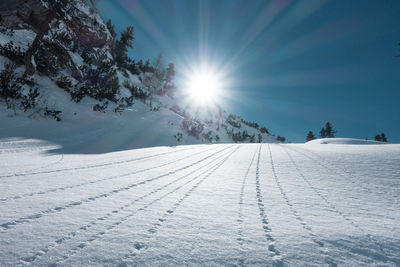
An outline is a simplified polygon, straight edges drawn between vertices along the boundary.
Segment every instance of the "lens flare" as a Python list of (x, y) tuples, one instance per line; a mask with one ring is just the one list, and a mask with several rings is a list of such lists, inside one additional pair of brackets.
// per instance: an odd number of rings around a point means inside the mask
[(197, 100), (199, 104), (206, 104), (210, 103), (215, 102), (219, 94), (218, 89), (219, 91), (219, 85), (218, 80), (215, 76), (210, 73), (202, 72), (203, 73), (194, 74), (189, 83), (189, 93), (192, 98), (196, 103)]
[(234, 94), (228, 89), (232, 84), (232, 80), (229, 76), (229, 71), (216, 61), (204, 59), (200, 60), (196, 60), (195, 58), (189, 58), (179, 64), (182, 71), (178, 72), (177, 85), (179, 89), (180, 98), (181, 105), (191, 114), (198, 114), (219, 113), (222, 109), (226, 109), (228, 107), (227, 102)]

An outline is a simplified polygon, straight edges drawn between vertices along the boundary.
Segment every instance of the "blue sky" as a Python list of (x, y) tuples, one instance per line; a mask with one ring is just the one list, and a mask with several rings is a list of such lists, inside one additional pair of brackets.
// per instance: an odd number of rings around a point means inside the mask
[(400, 58), (397, 44), (400, 40), (400, 1), (385, 1), (337, 0), (333, 1), (311, 0), (298, 1), (282, 0), (271, 1), (259, 0), (211, 0), (207, 1), (191, 0), (99, 0), (98, 9), (105, 19), (111, 18), (118, 31), (132, 24), (135, 29), (135, 44), (129, 55), (136, 59), (152, 59), (162, 51), (167, 62), (174, 62), (180, 72), (189, 65), (205, 61), (225, 72), (226, 88), (230, 96), (223, 103), (228, 111), (265, 126), (274, 134), (286, 136), (289, 141), (303, 142), (309, 129), (317, 133), (326, 121), (330, 121), (338, 131), (338, 137), (373, 138), (375, 134), (385, 132), (391, 142), (400, 142)]

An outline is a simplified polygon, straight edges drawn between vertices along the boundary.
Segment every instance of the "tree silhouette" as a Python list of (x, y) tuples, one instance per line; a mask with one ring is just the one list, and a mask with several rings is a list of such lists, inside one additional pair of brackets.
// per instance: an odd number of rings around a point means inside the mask
[(134, 29), (132, 26), (128, 26), (121, 34), (120, 40), (116, 40), (115, 43), (113, 51), (114, 53), (115, 60), (117, 64), (119, 67), (123, 67), (125, 63), (125, 65), (126, 65), (128, 57), (128, 47), (133, 49), (134, 35)]
[(320, 131), (320, 138), (326, 138), (326, 132), (324, 126)]
[(331, 123), (329, 122), (327, 122), (325, 126), (320, 131), (320, 137), (323, 138), (334, 138), (337, 131), (333, 129), (333, 127)]
[(387, 142), (387, 138), (385, 134), (383, 133), (379, 134), (377, 134), (374, 139), (376, 140), (374, 141)]
[(381, 138), (382, 142), (387, 142), (387, 138), (383, 132), (381, 135)]
[(316, 139), (316, 138), (313, 132), (311, 131), (309, 131), (307, 135), (306, 140), (307, 142), (312, 140)]
[(176, 72), (174, 66), (173, 62), (172, 64), (171, 62), (169, 65), (168, 63), (168, 68), (166, 70), (166, 81), (169, 82), (173, 81), (175, 77)]
[(333, 127), (330, 122), (327, 122), (325, 126), (326, 137), (331, 138), (336, 137), (334, 136), (336, 132), (333, 128)]
[(286, 140), (286, 138), (282, 136), (277, 136), (277, 138), (276, 139), (280, 142), (284, 143)]

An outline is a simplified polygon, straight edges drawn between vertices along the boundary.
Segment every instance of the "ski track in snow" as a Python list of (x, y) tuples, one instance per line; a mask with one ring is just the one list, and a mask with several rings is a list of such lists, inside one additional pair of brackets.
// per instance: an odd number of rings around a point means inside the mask
[[(64, 210), (92, 202), (97, 200), (101, 198), (105, 198), (124, 191), (130, 190), (140, 185), (154, 181), (159, 179), (176, 173), (191, 167), (200, 163), (208, 158), (207, 157), (185, 166), (149, 179), (144, 180), (140, 182), (136, 182), (120, 188), (116, 189), (90, 197), (74, 201), (69, 202), (62, 205), (37, 212), (34, 214), (28, 215), (9, 222), (3, 223), (0, 226), (3, 228), (2, 231), (5, 231), (14, 227), (40, 218), (51, 214), (60, 212)], [(213, 155), (227, 149), (227, 147), (212, 154)], [(129, 174), (120, 175), (117, 177), (127, 176), (132, 174), (130, 172)]]
[(258, 152), (257, 162), (256, 169), (256, 186), (257, 204), (259, 209), (259, 213), (263, 228), (265, 236), (269, 243), (268, 248), (269, 253), (272, 257), (274, 260), (274, 265), (279, 266), (283, 266), (283, 261), (279, 251), (275, 246), (275, 240), (273, 236), (271, 234), (272, 230), (270, 227), (265, 209), (265, 206), (263, 202), (263, 196), (261, 191), (260, 178), (260, 160), (261, 150), (262, 146), (260, 146)]
[[(122, 211), (125, 210), (134, 204), (166, 188), (171, 185), (188, 177), (194, 173), (204, 168), (213, 163), (212, 161), (204, 165), (156, 189), (126, 204), (115, 209), (111, 212), (85, 225), (79, 227), (79, 230), (73, 231), (59, 238), (49, 245), (41, 249), (32, 256), (22, 258), (22, 262), (27, 263), (33, 263), (37, 259), (41, 257), (55, 247), (62, 244), (71, 239), (76, 237), (80, 233), (87, 230), (95, 225), (100, 221), (104, 221), (113, 216), (115, 216)], [(180, 189), (185, 185), (190, 183), (200, 177), (204, 172), (181, 185), (176, 187), (162, 196), (155, 199), (144, 205), (140, 208), (136, 209), (125, 216), (121, 217), (118, 221), (111, 224), (105, 229), (98, 232), (85, 241), (81, 243), (66, 255), (58, 262), (53, 264), (59, 264), (63, 262), (80, 251), (94, 241), (100, 238), (107, 233), (129, 219), (136, 215), (138, 212), (143, 211), (149, 207)], [(226, 153), (221, 156), (218, 156), (215, 160), (217, 160), (225, 155)], [(207, 159), (215, 155), (217, 153), (213, 153), (212, 155), (207, 157)], [(205, 172), (210, 171), (207, 168)], [(228, 154), (234, 153), (232, 152)]]
[(119, 161), (111, 162), (100, 164), (88, 165), (77, 167), (67, 168), (52, 170), (36, 172), (29, 172), (17, 173), (6, 175), (0, 175), (0, 179), (8, 178), (12, 177), (29, 176), (44, 174), (49, 174), (70, 171), (77, 171), (95, 168), (106, 167), (111, 166), (115, 166), (119, 164), (125, 164), (137, 161), (169, 154), (180, 152), (188, 150), (192, 150), (199, 147), (190, 147), (192, 148), (187, 148), (179, 150), (168, 152), (153, 155), (142, 157), (130, 159)]
[[(197, 155), (218, 148), (214, 146), (214, 148), (203, 150), (199, 152), (193, 153), (191, 155), (159, 165), (152, 167), (126, 173), (99, 179), (91, 180), (87, 182), (60, 187), (54, 188), (48, 190), (23, 194), (5, 198), (0, 199), (0, 202), (8, 201), (14, 199), (19, 199), (25, 197), (31, 197), (37, 195), (44, 195), (49, 193), (53, 193), (59, 191), (63, 191), (68, 189), (72, 189), (87, 185), (94, 184), (100, 182), (111, 180), (128, 176), (133, 175), (147, 171), (163, 167), (183, 160)], [(174, 153), (186, 150), (185, 149), (180, 151), (168, 152), (170, 153)], [(136, 159), (138, 160), (147, 159), (147, 157)], [(113, 167), (118, 164), (122, 164), (119, 162), (116, 164), (111, 164)], [(166, 155), (164, 154), (154, 155), (157, 156)], [(149, 157), (154, 157), (153, 155)]]
[[(201, 179), (192, 187), (170, 208), (159, 218), (157, 222), (153, 223), (152, 227), (148, 229), (148, 234), (155, 235), (158, 231), (158, 230), (167, 219), (170, 215), (171, 217), (175, 211), (182, 203), (186, 199), (208, 178), (219, 168), (241, 147), (237, 147), (223, 159), (216, 164), (211, 169), (207, 170), (199, 175), (194, 179), (192, 181), (200, 177), (204, 174), (207, 174)], [(135, 251), (130, 253), (123, 256), (122, 259), (125, 264), (137, 255)], [(143, 246), (141, 242), (136, 242), (134, 247), (138, 251), (139, 246)]]
[(288, 156), (288, 157), (292, 163), (299, 177), (301, 177), (312, 190), (323, 200), (330, 209), (340, 215), (343, 219), (351, 224), (355, 228), (361, 232), (361, 233), (366, 235), (364, 230), (356, 223), (352, 220), (344, 213), (341, 211), (323, 195), (306, 177), (300, 169), (298, 165), (296, 163), (291, 155), (286, 148), (287, 147), (281, 146)]
[(254, 162), (255, 157), (259, 148), (257, 148), (254, 153), (252, 157), (248, 168), (247, 169), (242, 181), (240, 194), (239, 201), (239, 205), (238, 218), (237, 220), (239, 224), (238, 231), (238, 235), (237, 240), (239, 244), (242, 251), (241, 252), (240, 258), (238, 260), (238, 265), (240, 266), (244, 266), (245, 260), (245, 250), (244, 243), (245, 237), (243, 231), (244, 233), (244, 227), (243, 223), (244, 217), (243, 211), (244, 201), (244, 196), (245, 192), (244, 192), (249, 174), (251, 168)]
[[(372, 185), (368, 181), (364, 181), (362, 182), (355, 176), (343, 166), (335, 166), (319, 155), (307, 149), (303, 148), (301, 150), (297, 148), (291, 147), (289, 147), (290, 149), (295, 151), (300, 154), (309, 159), (318, 165), (319, 165), (335, 174), (339, 177), (344, 178), (343, 180), (350, 183), (352, 187), (360, 189), (364, 191), (369, 192)], [(318, 161), (316, 158), (312, 157), (306, 153), (305, 152), (305, 151), (317, 157)], [(338, 169), (342, 169), (342, 172), (339, 172)], [(345, 179), (348, 177), (352, 178), (354, 179)], [(368, 183), (368, 186), (365, 186), (365, 183)]]
[[(372, 235), (360, 226), (358, 224), (342, 211), (340, 210), (319, 191), (305, 176), (301, 171), (286, 147), (281, 145), (281, 148), (285, 151), (297, 172), (298, 176), (302, 178), (306, 183), (315, 193), (320, 198), (321, 198), (328, 208), (342, 217), (346, 221), (349, 223), (364, 236), (366, 237), (369, 242), (373, 244), (377, 249), (382, 247), (380, 243), (372, 238)], [(391, 261), (395, 264), (399, 264), (399, 260), (391, 258), (385, 255), (384, 252), (379, 249), (379, 252), (366, 251), (361, 249), (357, 250), (351, 251), (352, 254), (357, 254), (368, 257), (372, 257), (372, 259), (382, 261), (383, 263), (387, 263)], [(322, 160), (324, 160), (321, 156), (311, 151), (304, 149), (315, 155)], [(292, 150), (301, 155), (304, 155), (304, 153), (298, 152), (297, 148)], [(353, 176), (351, 173), (346, 171), (346, 174)], [(314, 161), (314, 158), (306, 157)], [(321, 164), (317, 165), (325, 166)], [(312, 236), (315, 237), (314, 233)], [(272, 157), (271, 160), (272, 163)]]
[[(40, 153), (48, 146), (44, 143), (9, 139), (0, 144), (0, 156), (14, 155), (13, 143), (22, 150), (21, 156), (30, 166), (16, 169), (12, 175), (0, 171), (0, 203), (4, 204), (0, 218), (0, 266), (58, 266), (95, 265), (128, 266), (145, 264), (154, 266), (165, 265), (168, 259), (175, 265), (186, 265), (191, 262), (218, 265), (240, 266), (255, 265), (295, 266), (344, 265), (400, 266), (400, 238), (397, 224), (400, 213), (394, 209), (400, 195), (390, 195), (393, 205), (385, 201), (383, 192), (400, 193), (397, 182), (383, 183), (387, 181), (396, 181), (400, 166), (394, 166), (376, 182), (373, 175), (367, 176), (360, 166), (369, 166), (369, 162), (386, 162), (385, 156), (391, 154), (400, 159), (400, 147), (395, 145), (377, 146), (368, 150), (356, 146), (349, 148), (356, 152), (348, 155), (337, 147), (331, 151), (328, 145), (315, 148), (297, 145), (263, 144), (233, 144), (184, 147), (160, 153), (154, 148), (142, 156), (128, 152), (86, 156), (82, 161), (79, 155), (73, 157), (57, 154), (43, 160), (47, 155)], [(220, 199), (218, 210), (212, 212), (207, 208), (196, 210), (197, 201), (202, 201), (203, 196), (208, 205), (198, 203), (198, 207), (211, 207)], [(356, 164), (361, 159), (367, 161), (350, 171), (349, 164)], [(26, 191), (19, 192), (15, 189), (7, 195), (7, 189), (14, 185)], [(339, 157), (356, 157), (366, 155), (347, 163)], [(387, 149), (388, 153), (374, 154), (375, 149)], [(219, 247), (209, 243), (214, 241), (218, 244), (231, 244), (227, 247)], [(187, 247), (174, 253), (181, 246), (176, 240), (183, 242)], [(363, 203), (370, 196), (378, 202)], [(52, 186), (51, 180), (59, 179), (61, 183)], [(220, 212), (219, 208), (227, 206), (226, 212)], [(13, 205), (21, 208), (11, 212)], [(322, 156), (329, 152), (329, 160)], [(107, 248), (111, 239), (113, 247)], [(6, 166), (6, 172), (14, 170)], [(377, 190), (373, 186), (379, 182)], [(58, 200), (54, 204), (49, 199)], [(213, 221), (213, 216), (221, 217)]]
[(278, 187), (280, 192), (286, 203), (289, 207), (290, 210), (296, 219), (306, 231), (311, 238), (312, 240), (317, 246), (320, 252), (325, 256), (325, 260), (328, 265), (333, 266), (337, 266), (337, 265), (334, 261), (334, 260), (329, 257), (327, 252), (326, 249), (323, 249), (325, 246), (324, 242), (319, 239), (317, 235), (313, 232), (312, 227), (307, 224), (305, 220), (301, 217), (300, 213), (296, 209), (294, 205), (285, 192), (279, 179), (277, 175), (276, 169), (275, 166), (270, 145), (268, 144), (268, 148), (270, 163), (274, 179)]

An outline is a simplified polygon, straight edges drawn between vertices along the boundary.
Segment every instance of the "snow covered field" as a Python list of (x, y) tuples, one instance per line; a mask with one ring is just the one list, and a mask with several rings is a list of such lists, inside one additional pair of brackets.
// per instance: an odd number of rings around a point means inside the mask
[(196, 265), (218, 266), (225, 265), (256, 265), (319, 266), (324, 265), (357, 266), (363, 265), (400, 266), (400, 145), (298, 144), (239, 144), (199, 145), (128, 150), (102, 154), (74, 154), (46, 153), (58, 149), (54, 144), (36, 140), (10, 138), (0, 140), (0, 266), (31, 265), (35, 266), (52, 265), (71, 266), (94, 265), (120, 266), (139, 265), (157, 266)]

